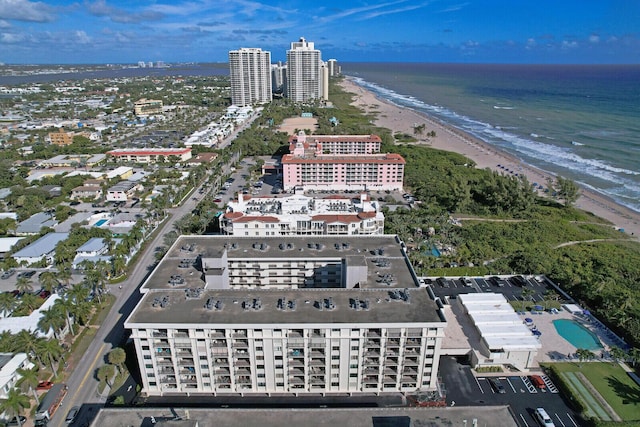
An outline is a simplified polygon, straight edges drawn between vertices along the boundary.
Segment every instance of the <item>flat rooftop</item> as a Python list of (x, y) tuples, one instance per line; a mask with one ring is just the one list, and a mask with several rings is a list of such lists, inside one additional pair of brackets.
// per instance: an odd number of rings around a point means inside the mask
[[(444, 408), (334, 408), (312, 409), (295, 408), (277, 409), (273, 408), (265, 409), (210, 409), (122, 408), (109, 408), (101, 409), (91, 424), (96, 427), (106, 425), (114, 427), (153, 427), (151, 420), (152, 415), (158, 424), (167, 420), (175, 419), (175, 415), (197, 421), (199, 427), (227, 426), (262, 427), (289, 425), (314, 425), (362, 427), (407, 426), (443, 426), (462, 425), (468, 421), (468, 426), (472, 424), (471, 420), (476, 419), (479, 426), (514, 427), (518, 425), (513, 418), (507, 406), (484, 406), (464, 407)], [(169, 425), (190, 425), (188, 424), (165, 424)]]
[(310, 324), (329, 323), (336, 324), (379, 323), (387, 325), (398, 323), (427, 323), (442, 322), (435, 302), (431, 300), (426, 290), (421, 288), (405, 289), (337, 289), (247, 290), (153, 290), (144, 295), (142, 299), (125, 323), (126, 328), (149, 325), (165, 326), (193, 324), (203, 325), (284, 324)]
[[(374, 236), (289, 236), (267, 237), (221, 236), (181, 236), (170, 249), (141, 288), (142, 293), (152, 290), (172, 290), (205, 287), (204, 273), (197, 259), (222, 258), (226, 250), (228, 261), (244, 260), (251, 261), (311, 261), (315, 260), (342, 261), (348, 266), (367, 266), (367, 279), (359, 282), (360, 289), (392, 289), (415, 288), (419, 285), (401, 246), (395, 235), (376, 235)], [(169, 277), (180, 274), (183, 283), (170, 283)]]

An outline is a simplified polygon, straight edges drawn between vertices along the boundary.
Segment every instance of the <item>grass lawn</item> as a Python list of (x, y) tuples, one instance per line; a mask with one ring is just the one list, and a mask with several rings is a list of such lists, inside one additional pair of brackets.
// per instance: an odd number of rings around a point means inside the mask
[(580, 372), (590, 381), (594, 388), (598, 391), (614, 410), (623, 420), (628, 421), (640, 420), (640, 388), (618, 364), (594, 362), (585, 362), (581, 364), (572, 362), (568, 363), (558, 363), (553, 365), (561, 372)]

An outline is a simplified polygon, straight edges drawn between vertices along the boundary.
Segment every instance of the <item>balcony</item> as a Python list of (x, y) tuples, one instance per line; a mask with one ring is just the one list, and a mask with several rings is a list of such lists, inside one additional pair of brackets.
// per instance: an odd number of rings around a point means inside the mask
[(301, 377), (293, 376), (289, 378), (289, 384), (292, 385), (304, 385), (304, 381), (305, 382), (303, 377)]
[(379, 348), (380, 346), (381, 345), (379, 340), (367, 340), (365, 343), (365, 347), (367, 347), (371, 348), (371, 347), (375, 348)]
[(400, 345), (400, 339), (395, 338), (393, 339), (387, 339), (386, 345), (388, 346), (386, 347), (399, 347)]
[(232, 348), (248, 348), (249, 346), (248, 341), (246, 340), (237, 340), (239, 341), (234, 341), (232, 344)]
[(371, 338), (380, 338), (381, 336), (381, 334), (379, 330), (370, 330), (365, 333), (365, 335), (366, 337)]
[(404, 364), (405, 365), (417, 366), (419, 364), (417, 358), (412, 358), (414, 357), (405, 359)]
[(326, 364), (325, 359), (311, 359), (309, 362), (309, 366), (316, 367), (322, 367), (326, 366)]
[(164, 376), (166, 377), (161, 377), (161, 382), (164, 384), (175, 384), (177, 383), (176, 378), (175, 376)]
[(377, 384), (379, 380), (378, 376), (365, 376), (362, 381), (365, 384)]

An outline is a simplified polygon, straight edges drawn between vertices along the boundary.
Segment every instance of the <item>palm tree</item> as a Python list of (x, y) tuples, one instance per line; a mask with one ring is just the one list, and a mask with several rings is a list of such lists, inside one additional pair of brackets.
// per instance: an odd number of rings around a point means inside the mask
[(521, 295), (522, 301), (522, 310), (525, 311), (525, 302), (529, 300), (535, 293), (532, 289), (528, 288), (523, 288), (522, 291)]
[(48, 335), (49, 331), (53, 329), (54, 337), (59, 340), (58, 332), (65, 326), (65, 321), (60, 312), (55, 306), (41, 312), (41, 317), (38, 323), (38, 329), (43, 332), (44, 335)]
[(22, 276), (17, 279), (16, 286), (16, 288), (21, 294), (33, 292), (33, 287), (30, 280), (27, 278), (23, 276)]
[(31, 294), (24, 294), (20, 299), (20, 308), (21, 308), (29, 312), (31, 312), (36, 309), (42, 305), (43, 300), (38, 296)]
[(36, 332), (32, 332), (27, 330), (21, 330), (16, 336), (16, 345), (25, 353), (32, 358), (36, 358), (41, 366), (43, 365), (38, 352), (39, 343), (43, 339), (38, 337)]
[(43, 340), (41, 347), (41, 349), (47, 357), (51, 368), (52, 372), (57, 372), (57, 369), (54, 369), (54, 363), (56, 363), (63, 359), (63, 350), (61, 346), (59, 341), (55, 339), (51, 339), (49, 340)]
[(126, 359), (126, 355), (125, 350), (119, 347), (116, 347), (109, 352), (108, 357), (109, 362), (117, 367), (119, 373), (122, 372), (122, 368)]
[(30, 407), (30, 401), (29, 397), (24, 394), (18, 389), (12, 387), (7, 394), (7, 398), (1, 401), (0, 402), (0, 413), (5, 413), (10, 420), (15, 417), (18, 421), (18, 424), (21, 426), (20, 416), (25, 409)]
[(3, 317), (8, 317), (15, 309), (17, 305), (17, 301), (15, 297), (12, 293), (7, 292), (0, 294), (0, 315)]
[(68, 268), (63, 268), (65, 269), (60, 269), (57, 274), (58, 280), (59, 280), (64, 283), (67, 288), (71, 282), (72, 278), (71, 270)]
[(585, 361), (588, 361), (594, 359), (595, 357), (594, 353), (587, 349), (584, 349), (580, 348), (582, 349), (577, 349), (575, 353), (581, 363)]
[(68, 291), (66, 295), (71, 301), (73, 301), (74, 305), (77, 305), (81, 303), (86, 301), (89, 296), (90, 291), (89, 290), (84, 283), (79, 283), (72, 286)]
[(58, 309), (62, 314), (63, 312), (66, 320), (66, 323), (70, 333), (75, 336), (75, 334), (73, 327), (73, 324), (71, 320), (71, 313), (74, 307), (73, 301), (66, 298), (58, 298), (55, 302), (53, 307)]
[(36, 401), (36, 404), (39, 404), (39, 400), (36, 388), (39, 382), (38, 373), (37, 367), (30, 369), (23, 369), (19, 368), (15, 371), (20, 375), (20, 379), (16, 383), (17, 386), (24, 390), (24, 386), (29, 390), (26, 390), (32, 393)]
[(16, 341), (15, 336), (11, 334), (11, 332), (5, 330), (5, 331), (0, 332), (0, 352), (13, 352), (17, 350)]
[(624, 350), (619, 347), (615, 346), (614, 346), (610, 348), (610, 352), (611, 356), (615, 362), (626, 361), (627, 357), (628, 359), (628, 354)]
[(55, 289), (59, 283), (55, 273), (51, 271), (46, 271), (41, 273), (38, 277), (38, 279), (43, 289), (49, 291), (47, 292), (53, 293)]

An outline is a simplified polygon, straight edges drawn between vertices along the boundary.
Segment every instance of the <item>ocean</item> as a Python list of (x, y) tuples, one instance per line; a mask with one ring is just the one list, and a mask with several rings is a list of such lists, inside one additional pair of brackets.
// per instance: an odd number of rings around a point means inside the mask
[(342, 73), (352, 77), (356, 83), (395, 104), (429, 114), (517, 157), (522, 161), (554, 174), (569, 178), (640, 213), (640, 65), (516, 65), (474, 64), (386, 63), (342, 63)]

